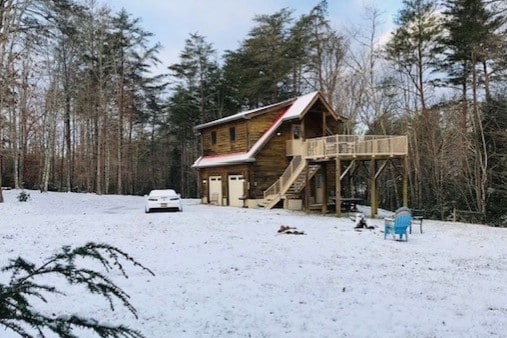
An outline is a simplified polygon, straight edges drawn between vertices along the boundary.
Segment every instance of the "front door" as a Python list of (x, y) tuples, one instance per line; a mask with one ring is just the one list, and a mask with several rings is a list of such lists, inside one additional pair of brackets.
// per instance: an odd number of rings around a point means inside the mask
[(210, 176), (209, 179), (209, 198), (210, 204), (221, 205), (222, 205), (222, 186), (221, 177), (219, 176)]
[(229, 206), (235, 206), (239, 207), (243, 206), (243, 200), (239, 198), (244, 196), (245, 192), (244, 191), (244, 180), (243, 175), (229, 175), (228, 180), (229, 194), (228, 192), (229, 198)]

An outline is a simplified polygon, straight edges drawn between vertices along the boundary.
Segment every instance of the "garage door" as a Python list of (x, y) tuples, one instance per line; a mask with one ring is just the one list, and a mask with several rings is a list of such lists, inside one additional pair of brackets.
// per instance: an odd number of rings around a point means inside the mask
[(229, 195), (229, 205), (232, 206), (236, 206), (240, 207), (243, 206), (243, 201), (239, 199), (244, 195), (244, 180), (243, 175), (229, 175), (228, 179)]
[(222, 186), (221, 177), (219, 176), (210, 176), (209, 179), (209, 200), (211, 204), (220, 205), (222, 204)]

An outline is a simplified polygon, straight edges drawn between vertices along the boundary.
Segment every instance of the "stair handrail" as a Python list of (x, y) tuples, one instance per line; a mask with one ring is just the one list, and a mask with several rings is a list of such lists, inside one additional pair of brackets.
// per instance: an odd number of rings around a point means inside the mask
[(269, 188), (265, 190), (263, 195), (266, 199), (268, 196), (281, 194), (284, 190), (288, 189), (288, 183), (296, 172), (300, 172), (306, 163), (302, 160), (302, 156), (294, 156), (293, 158), (283, 173), (278, 180), (273, 183)]

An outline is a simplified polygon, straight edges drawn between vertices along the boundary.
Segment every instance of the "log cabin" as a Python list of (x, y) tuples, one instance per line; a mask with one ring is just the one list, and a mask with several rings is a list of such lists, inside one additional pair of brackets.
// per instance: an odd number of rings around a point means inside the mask
[(343, 197), (344, 189), (342, 182), (348, 175), (352, 175), (359, 162), (367, 162), (371, 173), (370, 192), (370, 201), (373, 217), (377, 212), (377, 199), (375, 181), (380, 173), (390, 161), (397, 160), (401, 163), (403, 180), (403, 203), (407, 205), (407, 175), (406, 170), (407, 136), (384, 136), (342, 135), (343, 124), (347, 118), (336, 113), (318, 91), (267, 106), (242, 112), (223, 118), (198, 125), (194, 129), (201, 137), (202, 154), (193, 164), (199, 173), (201, 202), (207, 204), (255, 208), (260, 207), (266, 208), (283, 207), (288, 209), (309, 211), (317, 209), (324, 213), (335, 210), (337, 216), (341, 215), (343, 203), (350, 199)]

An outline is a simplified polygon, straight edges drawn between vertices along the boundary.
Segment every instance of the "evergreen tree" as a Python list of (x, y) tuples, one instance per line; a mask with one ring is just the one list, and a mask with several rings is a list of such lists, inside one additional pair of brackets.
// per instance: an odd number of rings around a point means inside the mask
[[(462, 87), (462, 98), (465, 104), (467, 101), (468, 83), (472, 75), (471, 86), (475, 98), (479, 82), (477, 65), (482, 64), (482, 74), (484, 78), (484, 88), (486, 96), (490, 96), (490, 78), (491, 72), (488, 68), (488, 64), (497, 61), (495, 57), (501, 45), (501, 39), (498, 35), (498, 30), (505, 22), (502, 16), (497, 15), (488, 9), (486, 1), (482, 0), (447, 0), (445, 4), (444, 19), (444, 27), (447, 33), (442, 39), (441, 48), (445, 57), (441, 65), (443, 69), (447, 71), (450, 83)], [(463, 128), (466, 128), (466, 105), (464, 105)]]
[[(73, 154), (71, 128), (72, 102), (75, 98), (77, 79), (77, 72), (74, 70), (79, 67), (79, 43), (77, 23), (84, 14), (84, 9), (80, 6), (63, 1), (54, 3), (55, 9), (53, 20), (54, 24), (51, 30), (53, 35), (54, 47), (55, 61), (57, 69), (56, 81), (55, 85), (61, 88), (63, 98), (63, 102), (58, 103), (63, 109), (64, 136), (65, 150), (65, 184), (67, 191), (71, 191), (73, 184), (73, 165), (72, 160)], [(42, 186), (42, 190), (47, 191), (48, 187), (48, 178)], [(45, 161), (50, 161), (47, 157)], [(48, 177), (48, 172), (44, 174)]]
[(491, 224), (498, 226), (507, 226), (507, 191), (505, 184), (507, 177), (507, 135), (504, 130), (507, 130), (507, 97), (501, 96), (502, 97), (490, 98), (484, 108), (484, 128), (485, 136), (490, 163), (488, 174), (489, 179), (488, 198), (486, 212), (486, 220)]
[(249, 64), (248, 56), (241, 48), (235, 51), (226, 51), (223, 56), (224, 64), (222, 68), (223, 74), (223, 86), (221, 87), (223, 95), (223, 103), (224, 115), (230, 115), (238, 112), (249, 106), (248, 105), (249, 100), (245, 95), (245, 91), (243, 90), (243, 86), (251, 81), (250, 76), (251, 76), (250, 72), (247, 72), (245, 67)]
[(192, 33), (186, 41), (184, 49), (180, 54), (180, 62), (169, 67), (172, 72), (172, 76), (177, 82), (178, 88), (188, 91), (197, 101), (197, 110), (192, 114), (198, 114), (200, 123), (203, 123), (220, 117), (219, 95), (216, 86), (220, 78), (219, 68), (217, 63), (214, 59), (215, 51), (211, 43), (207, 42), (204, 36)]
[(153, 275), (153, 272), (116, 247), (105, 244), (89, 243), (83, 246), (73, 248), (66, 246), (58, 253), (50, 257), (44, 262), (38, 266), (20, 257), (11, 260), (7, 266), (3, 267), (1, 271), (13, 273), (8, 284), (0, 284), (0, 326), (25, 338), (45, 337), (50, 333), (55, 334), (59, 337), (72, 338), (77, 337), (74, 330), (79, 329), (90, 330), (100, 337), (124, 338), (139, 338), (143, 337), (142, 333), (122, 325), (103, 324), (96, 318), (89, 318), (78, 315), (61, 313), (55, 303), (53, 313), (49, 314), (43, 311), (39, 311), (33, 306), (34, 300), (48, 301), (48, 295), (65, 295), (63, 290), (46, 282), (46, 277), (58, 277), (63, 279), (73, 286), (82, 286), (91, 294), (101, 296), (109, 303), (110, 309), (114, 311), (116, 302), (118, 302), (132, 313), (137, 319), (137, 313), (135, 308), (130, 302), (128, 294), (114, 283), (105, 273), (86, 267), (78, 267), (86, 261), (97, 263), (104, 268), (106, 272), (117, 270), (123, 277), (128, 278), (124, 265), (125, 261)]
[(227, 52), (225, 56), (224, 77), (224, 82), (229, 84), (227, 91), (236, 95), (236, 103), (245, 108), (254, 108), (283, 100), (297, 94), (292, 84), (291, 76), (297, 62), (292, 57), (293, 46), (291, 46), (290, 24), (292, 20), (292, 12), (287, 9), (283, 9), (272, 15), (257, 15), (254, 20), (257, 24), (249, 33), (248, 37), (242, 43), (239, 49), (233, 52)]
[(187, 40), (184, 48), (180, 55), (180, 62), (169, 67), (176, 82), (174, 91), (168, 102), (169, 122), (172, 134), (175, 138), (177, 149), (176, 153), (180, 155), (179, 170), (171, 169), (172, 172), (179, 172), (181, 176), (180, 183), (182, 196), (197, 196), (197, 173), (191, 166), (200, 152), (199, 144), (193, 132), (193, 126), (221, 117), (221, 96), (218, 90), (220, 82), (220, 71), (217, 63), (214, 59), (215, 50), (212, 45), (206, 41), (205, 37), (197, 34), (191, 34)]
[[(173, 145), (174, 149), (172, 153), (170, 172), (180, 174), (178, 184), (174, 187), (180, 190), (183, 196), (197, 196), (197, 172), (190, 167), (200, 154), (199, 143), (193, 131), (193, 127), (201, 123), (200, 115), (195, 113), (199, 111), (199, 102), (194, 93), (185, 88), (178, 86), (169, 100), (168, 106), (169, 114), (167, 125), (171, 134), (175, 140)], [(178, 160), (173, 156), (179, 156)]]
[(429, 205), (437, 205), (440, 209), (445, 201), (444, 192), (441, 188), (441, 184), (435, 179), (440, 166), (438, 162), (440, 158), (439, 154), (441, 147), (438, 146), (440, 138), (439, 118), (433, 109), (428, 109), (428, 82), (430, 82), (430, 73), (434, 68), (434, 52), (442, 30), (441, 22), (437, 15), (435, 2), (431, 0), (404, 0), (395, 22), (397, 26), (386, 46), (385, 51), (386, 57), (392, 64), (403, 79), (409, 82), (408, 92), (415, 92), (414, 106), (410, 105), (411, 119), (410, 139), (412, 147), (410, 159), (414, 177), (413, 191), (414, 195), (413, 203), (422, 207), (422, 203)]
[(427, 105), (426, 85), (428, 72), (431, 71), (433, 66), (434, 50), (441, 33), (441, 26), (438, 18), (436, 14), (436, 4), (431, 0), (403, 0), (403, 7), (399, 12), (395, 22), (398, 26), (386, 46), (386, 55), (388, 59), (392, 60), (396, 67), (409, 78), (414, 87), (418, 97), (423, 115), (426, 111)]
[(336, 103), (336, 96), (343, 70), (345, 56), (347, 47), (344, 41), (344, 37), (332, 28), (328, 16), (328, 2), (324, 0), (312, 9), (308, 15), (303, 15), (294, 25), (291, 30), (291, 36), (290, 41), (292, 48), (291, 58), (293, 59), (293, 79), (294, 92), (299, 95), (308, 91), (308, 89), (321, 91), (329, 102), (334, 106)]
[[(131, 177), (133, 168), (129, 165), (131, 161), (125, 161), (124, 157), (129, 156), (127, 150), (131, 149), (133, 127), (144, 105), (144, 92), (156, 88), (160, 78), (147, 75), (149, 66), (159, 62), (156, 56), (160, 48), (159, 43), (149, 47), (149, 38), (154, 35), (142, 29), (139, 24), (139, 19), (134, 19), (123, 9), (112, 20), (111, 46), (114, 52), (113, 57), (116, 86), (115, 93), (117, 110), (116, 153), (116, 187), (118, 195), (124, 193), (123, 182), (125, 177)], [(130, 186), (131, 180), (126, 180)]]
[[(488, 183), (489, 159), (479, 99), (479, 91), (482, 84), (486, 98), (490, 96), (490, 73), (488, 64), (495, 63), (495, 41), (498, 41), (497, 31), (503, 24), (502, 18), (491, 11), (484, 0), (446, 0), (446, 6), (444, 23), (447, 33), (442, 40), (445, 58), (443, 63), (444, 69), (449, 73), (449, 82), (460, 86), (462, 105), (460, 126), (462, 139), (461, 148), (455, 152), (460, 159), (464, 168), (461, 184), (468, 187), (468, 192), (460, 197), (462, 205), (484, 214), (486, 210)], [(469, 109), (469, 89), (471, 89), (471, 113)]]

